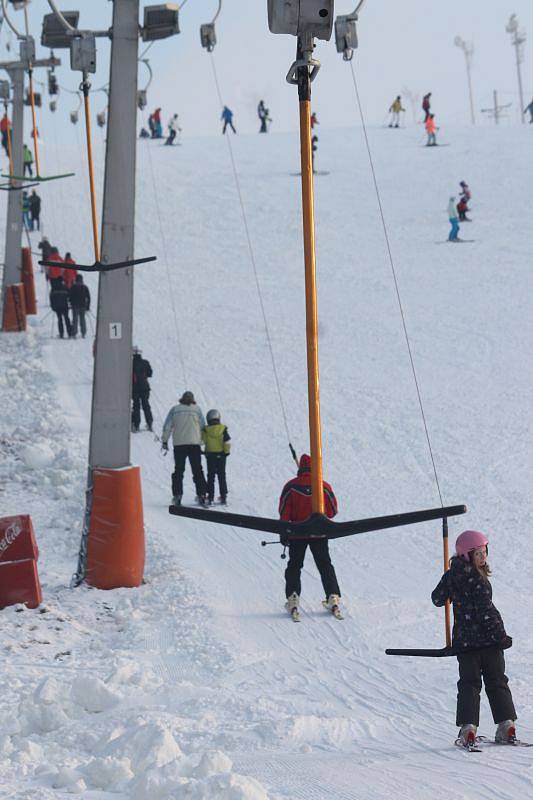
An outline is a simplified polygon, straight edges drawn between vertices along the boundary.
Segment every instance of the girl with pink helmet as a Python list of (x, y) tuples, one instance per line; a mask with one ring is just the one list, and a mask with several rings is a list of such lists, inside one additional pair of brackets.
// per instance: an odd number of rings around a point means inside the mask
[(457, 655), (459, 670), (456, 722), (460, 730), (457, 742), (466, 747), (474, 746), (479, 723), (480, 695), (483, 679), (493, 718), (497, 726), (495, 741), (500, 744), (513, 744), (516, 740), (515, 722), (516, 713), (505, 670), (504, 650), (512, 646), (512, 640), (506, 633), (501, 616), (492, 602), (492, 588), (488, 578), (491, 573), (487, 560), (488, 540), (484, 533), (468, 530), (460, 534), (456, 542), (456, 555), (451, 558), (449, 570), (444, 574), (432, 594), (432, 601), (437, 606), (442, 606), (449, 600), (453, 605), (454, 621), (452, 639), (452, 646)]

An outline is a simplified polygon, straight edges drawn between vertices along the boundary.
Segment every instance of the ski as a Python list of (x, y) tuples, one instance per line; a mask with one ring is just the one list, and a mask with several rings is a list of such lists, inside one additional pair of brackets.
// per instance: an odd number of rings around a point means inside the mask
[(483, 752), (482, 748), (477, 745), (477, 743), (469, 744), (462, 744), (460, 737), (454, 741), (455, 746), (460, 748), (467, 752)]
[(327, 600), (323, 600), (322, 603), (323, 607), (331, 613), (335, 618), (339, 620), (343, 620), (344, 618), (341, 611), (339, 606), (335, 605), (330, 607)]
[(301, 621), (298, 607), (289, 608), (287, 603), (285, 606), (293, 622), (299, 622)]
[(484, 745), (507, 746), (518, 747), (533, 747), (533, 743), (526, 742), (521, 740), (515, 739), (511, 741), (503, 742), (498, 742), (483, 735), (476, 737), (476, 741), (481, 743)]
[(461, 243), (473, 243), (477, 240), (468, 240), (462, 239), (452, 240), (446, 239), (448, 240), (441, 240), (437, 242), (434, 243), (439, 244), (446, 243), (444, 244), (454, 243), (452, 244)]

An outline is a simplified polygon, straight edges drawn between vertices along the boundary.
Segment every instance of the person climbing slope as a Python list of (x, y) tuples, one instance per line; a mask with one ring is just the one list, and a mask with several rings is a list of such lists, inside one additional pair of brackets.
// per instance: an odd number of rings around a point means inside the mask
[(202, 466), (201, 455), (202, 432), (206, 424), (202, 411), (196, 403), (193, 393), (189, 391), (185, 391), (177, 404), (171, 408), (164, 423), (162, 434), (162, 449), (168, 452), (168, 440), (172, 434), (175, 468), (172, 478), (172, 505), (180, 505), (183, 494), (183, 479), (187, 458), (190, 464), (198, 500), (201, 505), (207, 504), (207, 486)]
[(141, 417), (140, 410), (142, 406), (148, 431), (152, 431), (153, 421), (153, 417), (149, 401), (150, 389), (149, 379), (153, 374), (151, 366), (148, 360), (142, 358), (142, 353), (138, 347), (133, 347), (132, 370), (132, 432), (138, 432), (140, 427)]
[(208, 499), (210, 503), (214, 502), (215, 478), (218, 478), (220, 497), (220, 503), (225, 506), (228, 492), (226, 478), (226, 461), (230, 451), (230, 436), (226, 425), (221, 423), (221, 413), (215, 409), (210, 409), (206, 416), (207, 423), (202, 432), (202, 438), (207, 464), (207, 477)]

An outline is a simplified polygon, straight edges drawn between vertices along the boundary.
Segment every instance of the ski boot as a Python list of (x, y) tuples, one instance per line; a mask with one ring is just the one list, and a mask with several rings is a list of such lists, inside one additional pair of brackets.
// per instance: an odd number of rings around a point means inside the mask
[(293, 620), (293, 621), (297, 622), (300, 620), (299, 611), (299, 598), (298, 593), (294, 592), (288, 597), (285, 605)]
[(516, 741), (516, 732), (515, 725), (513, 720), (506, 720), (499, 723), (495, 735), (495, 742), (498, 744), (514, 744)]
[(209, 504), (207, 495), (197, 495), (196, 498), (200, 506), (207, 507)]
[(180, 506), (181, 504), (182, 496), (181, 494), (177, 494), (172, 497), (172, 503), (170, 503), (174, 506)]
[(340, 599), (339, 595), (334, 594), (330, 594), (327, 600), (323, 602), (323, 606), (328, 610), (338, 619), (343, 619), (340, 609)]
[(227, 502), (226, 495), (222, 495), (219, 499), (220, 505), (226, 506), (227, 504)]
[(459, 732), (458, 741), (463, 747), (468, 748), (474, 747), (476, 742), (477, 726), (473, 724), (464, 724), (461, 728)]

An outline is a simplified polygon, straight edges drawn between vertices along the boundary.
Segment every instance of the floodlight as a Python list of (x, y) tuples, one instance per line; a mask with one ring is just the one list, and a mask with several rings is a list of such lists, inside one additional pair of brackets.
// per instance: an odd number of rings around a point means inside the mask
[(141, 32), (142, 40), (146, 42), (162, 39), (180, 33), (179, 24), (179, 6), (175, 3), (166, 3), (144, 7), (144, 22)]
[[(41, 39), (41, 45), (45, 47), (58, 49), (63, 48), (69, 48), (73, 37), (67, 32), (55, 13), (44, 15)], [(70, 26), (76, 29), (78, 28), (79, 15), (79, 11), (63, 11), (62, 15)]]

